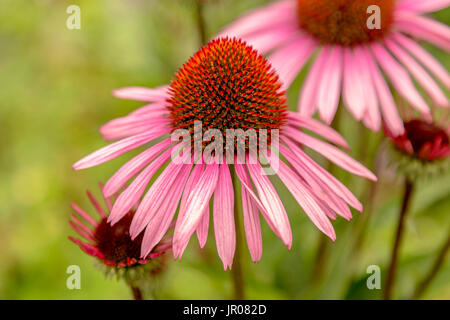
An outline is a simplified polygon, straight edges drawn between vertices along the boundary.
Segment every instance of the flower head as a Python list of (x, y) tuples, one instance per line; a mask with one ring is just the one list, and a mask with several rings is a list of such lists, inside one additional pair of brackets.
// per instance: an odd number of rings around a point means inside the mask
[(433, 122), (429, 122), (419, 118), (410, 120), (404, 122), (405, 130), (403, 135), (395, 137), (386, 129), (386, 133), (393, 142), (398, 150), (412, 157), (414, 157), (423, 161), (431, 161), (444, 159), (450, 155), (450, 142), (449, 138), (450, 128), (445, 128)]
[[(253, 261), (260, 260), (262, 253), (260, 214), (286, 246), (291, 247), (292, 237), (288, 216), (281, 200), (262, 166), (261, 159), (251, 152), (251, 148), (245, 148), (244, 162), (234, 162), (224, 155), (215, 161), (189, 161), (181, 163), (171, 160), (172, 151), (179, 151), (180, 143), (168, 135), (182, 128), (195, 135), (195, 122), (202, 122), (204, 131), (216, 130), (215, 139), (220, 140), (229, 129), (254, 130), (258, 132), (279, 130), (280, 142), (272, 140), (265, 143), (277, 149), (285, 161), (272, 151), (266, 155), (270, 165), (315, 225), (334, 241), (336, 236), (330, 220), (339, 215), (347, 219), (351, 218), (350, 206), (362, 211), (362, 205), (346, 187), (309, 157), (301, 148), (308, 147), (316, 151), (351, 173), (373, 179), (377, 179), (370, 171), (336, 147), (300, 131), (307, 129), (342, 147), (348, 146), (338, 133), (320, 122), (286, 110), (284, 92), (280, 89), (281, 83), (268, 62), (252, 48), (240, 40), (225, 38), (212, 41), (195, 54), (176, 74), (170, 85), (154, 89), (135, 87), (120, 89), (113, 92), (117, 97), (145, 101), (149, 104), (124, 117), (113, 120), (103, 126), (100, 131), (106, 139), (122, 139), (89, 155), (75, 164), (74, 169), (82, 169), (101, 164), (152, 141), (159, 139), (121, 167), (106, 183), (103, 193), (108, 197), (125, 186), (114, 205), (108, 220), (114, 225), (126, 216), (133, 206), (138, 206), (129, 228), (133, 240), (142, 235), (141, 257), (146, 257), (161, 240), (174, 220), (173, 251), (175, 257), (181, 257), (192, 235), (196, 232), (201, 248), (205, 245), (208, 235), (211, 202), (214, 232), (218, 253), (226, 269), (232, 265), (236, 242), (234, 212), (235, 205), (241, 207), (247, 244)], [(146, 188), (158, 170), (165, 167), (145, 194)], [(241, 191), (242, 203), (235, 203), (234, 189)], [(262, 149), (262, 139), (256, 143)]]
[(425, 120), (419, 117), (407, 118), (404, 122), (405, 131), (402, 135), (398, 136), (393, 135), (388, 128), (384, 125), (384, 131), (386, 135), (392, 142), (391, 152), (393, 164), (411, 180), (423, 177), (431, 177), (450, 169), (450, 126), (447, 115), (444, 113), (440, 116), (436, 115), (432, 121)]
[(383, 72), (394, 89), (427, 119), (431, 117), (428, 105), (415, 86), (410, 75), (420, 84), (436, 106), (449, 107), (448, 99), (432, 76), (441, 81), (445, 87), (450, 88), (450, 76), (443, 66), (417, 43), (416, 39), (424, 40), (448, 51), (450, 47), (450, 31), (447, 26), (422, 15), (442, 9), (450, 4), (449, 0), (282, 0), (256, 10), (242, 17), (223, 30), (219, 36), (236, 36), (244, 39), (262, 53), (269, 53), (269, 59), (279, 75), (284, 89), (288, 88), (307, 62), (311, 60), (311, 66), (301, 88), (298, 103), (298, 111), (305, 116), (312, 116), (317, 110), (321, 118), (328, 123), (332, 122), (341, 98), (352, 115), (372, 130), (378, 131), (382, 120), (395, 136), (403, 133), (404, 127)]
[[(140, 272), (148, 271), (153, 274), (160, 270), (164, 260), (162, 256), (167, 249), (171, 249), (170, 241), (164, 240), (150, 253), (143, 258), (140, 254), (140, 249), (142, 241), (142, 236), (132, 240), (129, 233), (129, 228), (135, 212), (131, 210), (127, 213), (121, 221), (113, 226), (107, 222), (107, 215), (105, 211), (91, 193), (88, 190), (87, 194), (99, 215), (100, 219), (96, 220), (91, 216), (75, 204), (71, 205), (76, 214), (71, 215), (69, 223), (72, 227), (84, 240), (69, 236), (70, 240), (75, 243), (86, 253), (100, 260), (105, 267), (105, 271), (118, 272), (118, 275), (126, 273), (118, 271), (130, 270), (134, 268), (141, 268)], [(112, 203), (110, 199), (105, 198), (109, 211), (112, 207)]]

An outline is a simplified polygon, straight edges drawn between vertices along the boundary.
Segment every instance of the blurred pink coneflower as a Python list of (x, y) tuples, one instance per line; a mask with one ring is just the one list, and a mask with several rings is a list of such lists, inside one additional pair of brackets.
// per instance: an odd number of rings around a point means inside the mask
[(438, 107), (448, 107), (448, 99), (430, 73), (446, 87), (450, 88), (450, 76), (444, 67), (430, 54), (419, 45), (417, 40), (423, 40), (447, 51), (450, 49), (450, 31), (447, 26), (423, 15), (424, 14), (445, 8), (450, 4), (449, 0), (283, 0), (263, 7), (243, 16), (224, 29), (218, 36), (236, 36), (245, 40), (261, 53), (270, 53), (269, 59), (283, 83), (283, 89), (287, 89), (308, 61), (312, 60), (310, 68), (301, 89), (298, 101), (298, 110), (302, 116), (312, 116), (317, 110), (322, 120), (331, 124), (337, 110), (341, 95), (346, 107), (356, 120), (361, 121), (370, 129), (378, 132), (382, 118), (393, 135), (403, 134), (403, 124), (383, 72), (395, 90), (426, 118), (430, 118), (429, 108), (424, 98), (420, 95), (411, 78), (410, 73)]

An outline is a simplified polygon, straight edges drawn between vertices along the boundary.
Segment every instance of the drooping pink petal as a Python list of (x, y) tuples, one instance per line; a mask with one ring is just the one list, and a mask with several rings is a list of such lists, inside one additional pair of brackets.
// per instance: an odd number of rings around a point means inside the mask
[(286, 164), (280, 161), (277, 174), (305, 212), (314, 224), (324, 233), (334, 241), (337, 238), (333, 227), (326, 214), (318, 204), (313, 195), (308, 190), (303, 183), (298, 177), (295, 172), (290, 169)]
[(371, 75), (371, 79), (376, 90), (377, 96), (380, 102), (381, 110), (383, 114), (383, 118), (387, 126), (391, 131), (395, 135), (401, 135), (404, 130), (403, 122), (399, 114), (395, 104), (394, 100), (390, 91), (385, 81), (378, 68), (373, 60), (369, 50), (366, 48), (362, 48), (361, 51), (365, 56), (365, 64)]
[(373, 52), (379, 64), (383, 70), (387, 75), (391, 81), (393, 85), (406, 100), (413, 106), (424, 114), (429, 114), (429, 108), (426, 103), (418, 92), (413, 83), (409, 75), (399, 63), (395, 61), (392, 57), (386, 50), (383, 46), (378, 43), (373, 43), (371, 46)]
[(299, 176), (303, 178), (310, 187), (316, 197), (323, 200), (333, 210), (349, 221), (352, 217), (351, 211), (345, 203), (345, 201), (337, 195), (330, 186), (325, 183), (318, 177), (301, 161), (299, 157), (295, 156), (293, 152), (288, 148), (283, 145), (280, 145), (280, 152), (287, 160), (292, 166), (299, 175)]
[(260, 220), (258, 212), (258, 207), (250, 194), (247, 190), (246, 186), (250, 186), (251, 184), (250, 180), (246, 171), (239, 170), (242, 171), (239, 178), (245, 180), (245, 183), (241, 183), (242, 204), (243, 208), (243, 215), (244, 227), (247, 244), (250, 254), (252, 261), (256, 262), (260, 260), (262, 255), (262, 240), (261, 227)]
[(175, 182), (168, 188), (169, 190), (163, 199), (156, 213), (146, 226), (146, 228), (142, 242), (141, 251), (141, 257), (145, 259), (148, 255), (161, 240), (168, 230), (175, 214), (179, 202), (186, 182), (189, 176), (192, 164), (181, 164), (182, 168), (177, 177)]
[(136, 204), (145, 190), (148, 184), (153, 176), (156, 172), (170, 157), (173, 148), (170, 148), (157, 158), (140, 173), (135, 179), (120, 195), (116, 201), (108, 218), (108, 222), (114, 224), (118, 222), (123, 216), (127, 214), (132, 207)]
[(197, 227), (196, 232), (200, 247), (201, 249), (205, 246), (208, 236), (209, 223), (210, 215), (210, 209), (208, 204), (205, 208), (198, 226)]
[(202, 214), (205, 208), (209, 203), (209, 201), (215, 189), (218, 180), (219, 172), (218, 164), (212, 163), (207, 165), (199, 179), (189, 194), (186, 203), (185, 211), (180, 211), (176, 221), (173, 244), (173, 253), (175, 258), (181, 257), (188, 243), (191, 236), (197, 227), (202, 217)]
[(349, 146), (342, 136), (336, 131), (330, 127), (312, 118), (307, 117), (303, 116), (296, 112), (288, 111), (288, 124), (292, 126), (298, 126), (311, 131), (323, 137), (331, 142), (344, 148), (349, 149)]
[(317, 102), (316, 98), (318, 87), (321, 81), (323, 75), (323, 71), (330, 52), (329, 46), (325, 45), (315, 60), (312, 66), (309, 71), (307, 76), (303, 84), (299, 97), (298, 106), (298, 110), (300, 114), (307, 117), (311, 117), (315, 112), (317, 108)]
[(234, 254), (236, 246), (236, 239), (234, 215), (234, 199), (233, 182), (230, 175), (228, 164), (224, 163), (219, 166), (219, 176), (214, 194), (213, 211), (213, 216), (214, 230), (218, 254), (223, 263), (224, 269), (231, 268), (233, 261)]
[(317, 46), (317, 41), (308, 35), (302, 35), (292, 40), (286, 45), (267, 58), (277, 72), (277, 73), (282, 83), (281, 91), (286, 91), (289, 87), (309, 58), (314, 50)]
[(376, 132), (379, 130), (381, 123), (381, 118), (379, 110), (379, 100), (377, 96), (375, 85), (373, 82), (371, 74), (369, 68), (368, 69), (367, 57), (362, 46), (357, 46), (354, 51), (356, 63), (356, 67), (358, 71), (357, 77), (362, 87), (364, 94), (366, 104), (364, 113), (362, 118), (363, 122), (367, 127)]
[(140, 171), (147, 165), (158, 155), (171, 144), (171, 139), (167, 139), (149, 148), (132, 159), (122, 166), (107, 182), (104, 188), (103, 193), (106, 197), (112, 196), (114, 194), (130, 179), (134, 176)]
[(178, 176), (185, 166), (171, 161), (150, 187), (146, 194), (141, 201), (130, 226), (130, 234), (133, 239), (139, 235), (140, 233), (147, 225), (158, 213), (162, 205), (167, 197), (172, 185), (177, 182)]
[(450, 75), (444, 67), (427, 51), (419, 45), (414, 41), (403, 35), (399, 33), (393, 33), (391, 36), (395, 41), (401, 45), (413, 56), (418, 60), (433, 73), (435, 77), (439, 79), (447, 88), (450, 88)]
[(317, 101), (319, 112), (322, 120), (329, 124), (332, 122), (339, 103), (343, 65), (343, 49), (339, 46), (333, 46), (327, 62), (326, 66), (323, 70), (322, 78), (317, 93), (318, 94)]
[(167, 90), (169, 86), (164, 85), (159, 87), (154, 88), (138, 87), (126, 87), (114, 90), (113, 95), (118, 98), (131, 100), (152, 102), (153, 101), (160, 101), (165, 100), (168, 96)]
[(104, 147), (94, 152), (75, 163), (72, 167), (76, 170), (89, 168), (103, 163), (111, 160), (129, 151), (141, 146), (146, 143), (151, 141), (155, 139), (161, 135), (161, 130), (150, 130), (144, 133), (121, 140)]
[(365, 93), (363, 89), (363, 85), (361, 77), (361, 71), (358, 67), (358, 65), (352, 49), (350, 48), (344, 48), (343, 88), (342, 93), (343, 99), (347, 107), (352, 114), (356, 120), (361, 120), (365, 110), (366, 104)]
[(282, 240), (285, 245), (290, 248), (292, 244), (292, 234), (290, 224), (284, 207), (275, 189), (270, 181), (263, 171), (263, 169), (259, 162), (255, 159), (250, 159), (248, 154), (247, 157), (247, 166), (252, 180), (258, 193), (259, 197), (267, 212), (267, 218), (277, 231), (277, 234)]
[(373, 131), (378, 132), (381, 125), (381, 116), (378, 108), (367, 108), (365, 111), (362, 121), (363, 121), (364, 125)]
[(412, 58), (398, 45), (392, 40), (387, 37), (384, 41), (386, 45), (402, 64), (406, 66), (411, 73), (422, 86), (438, 106), (448, 106), (448, 101), (445, 95), (440, 88), (436, 83), (422, 67)]
[(362, 211), (362, 205), (349, 189), (327, 171), (321, 167), (302, 150), (292, 141), (286, 137), (282, 137), (282, 141), (284, 141), (294, 153), (308, 168), (315, 175), (325, 183), (329, 185), (335, 193), (343, 199), (350, 205), (358, 211)]
[(313, 137), (307, 135), (302, 132), (294, 130), (288, 127), (284, 130), (285, 134), (299, 143), (304, 145), (316, 151), (324, 156), (337, 165), (346, 170), (354, 174), (376, 181), (377, 179), (375, 175), (361, 164), (337, 148)]

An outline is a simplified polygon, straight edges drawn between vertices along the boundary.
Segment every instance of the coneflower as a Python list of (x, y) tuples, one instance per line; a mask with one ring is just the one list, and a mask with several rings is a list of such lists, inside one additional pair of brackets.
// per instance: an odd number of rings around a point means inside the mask
[[(425, 177), (432, 178), (438, 174), (442, 174), (450, 168), (450, 125), (447, 112), (436, 118), (431, 122), (420, 118), (412, 118), (404, 121), (405, 132), (399, 136), (395, 136), (385, 127), (385, 133), (392, 142), (393, 146), (391, 149), (393, 157), (393, 162), (404, 176), (404, 192), (392, 251), (387, 275), (384, 295), (387, 300), (392, 298), (396, 275), (396, 271), (403, 238), (404, 231), (410, 204), (413, 196), (417, 180)], [(425, 283), (423, 288), (418, 288), (417, 297), (421, 292), (429, 284)], [(432, 276), (438, 271), (440, 264), (438, 259), (436, 270), (432, 270)], [(449, 249), (447, 244), (445, 251)]]
[(427, 13), (446, 8), (450, 4), (449, 0), (283, 0), (266, 6), (249, 13), (231, 24), (222, 31), (218, 36), (236, 36), (242, 38), (262, 53), (269, 53), (269, 59), (279, 74), (284, 89), (288, 88), (308, 61), (311, 60), (311, 66), (302, 85), (298, 101), (298, 109), (301, 115), (311, 116), (317, 111), (324, 122), (331, 123), (337, 110), (341, 95), (345, 105), (356, 120), (361, 121), (370, 129), (378, 132), (382, 118), (393, 135), (400, 135), (403, 131), (403, 126), (383, 71), (391, 86), (425, 117), (430, 118), (429, 107), (414, 85), (410, 75), (420, 84), (436, 106), (448, 107), (448, 99), (434, 79), (432, 75), (446, 87), (450, 88), (450, 77), (445, 68), (430, 54), (418, 44), (417, 39), (424, 40), (447, 51), (450, 47), (450, 31), (447, 26), (423, 15)]
[(107, 207), (106, 211), (89, 190), (87, 194), (98, 214), (97, 220), (75, 204), (71, 204), (72, 208), (75, 212), (70, 218), (69, 224), (78, 234), (82, 239), (69, 236), (69, 239), (80, 247), (87, 254), (98, 259), (101, 268), (107, 276), (116, 276), (121, 279), (125, 280), (132, 290), (133, 294), (136, 299), (142, 299), (142, 294), (141, 289), (147, 289), (151, 288), (156, 276), (160, 274), (165, 269), (166, 261), (165, 252), (171, 248), (171, 244), (170, 237), (166, 236), (152, 251), (143, 257), (140, 254), (140, 249), (142, 242), (142, 235), (137, 237), (133, 240), (130, 235), (129, 230), (130, 225), (135, 213), (135, 209), (130, 209), (123, 218), (118, 223), (113, 226), (107, 222), (109, 212), (112, 208), (113, 204), (113, 200), (105, 198)]
[[(345, 186), (316, 163), (301, 149), (307, 146), (349, 172), (375, 180), (376, 178), (370, 171), (333, 145), (306, 134), (302, 130), (307, 129), (340, 146), (347, 147), (346, 143), (338, 133), (317, 121), (287, 110), (285, 96), (278, 77), (267, 60), (241, 40), (225, 38), (212, 41), (195, 53), (175, 75), (170, 85), (153, 89), (138, 87), (119, 89), (113, 93), (117, 97), (148, 102), (145, 106), (124, 117), (113, 120), (103, 126), (100, 130), (104, 138), (118, 141), (87, 156), (73, 165), (76, 170), (92, 167), (108, 161), (157, 139), (157, 143), (147, 147), (138, 155), (122, 166), (108, 181), (103, 192), (107, 197), (125, 187), (113, 207), (109, 220), (113, 225), (124, 219), (132, 207), (138, 204), (129, 232), (134, 240), (142, 236), (141, 257), (147, 257), (164, 236), (172, 222), (176, 220), (173, 242), (173, 252), (176, 259), (181, 257), (192, 235), (196, 232), (201, 246), (205, 245), (209, 228), (211, 200), (214, 230), (218, 253), (225, 268), (231, 268), (236, 247), (236, 212), (242, 209), (245, 234), (252, 261), (259, 261), (262, 253), (260, 215), (289, 249), (292, 243), (291, 229), (287, 213), (277, 192), (266, 174), (260, 161), (250, 152), (252, 144), (246, 138), (244, 142), (245, 163), (229, 163), (229, 151), (216, 161), (191, 161), (181, 163), (171, 160), (172, 154), (182, 145), (169, 136), (182, 128), (191, 134), (206, 133), (215, 128), (220, 134), (214, 141), (225, 140), (226, 130), (233, 129), (253, 130), (271, 137), (278, 129), (280, 140), (278, 148), (285, 161), (271, 153), (268, 157), (273, 168), (277, 159), (276, 173), (317, 228), (334, 240), (336, 236), (330, 220), (339, 215), (348, 220), (352, 217), (349, 206), (361, 211), (363, 206)], [(165, 165), (162, 172), (145, 192), (153, 176)], [(235, 189), (241, 192), (242, 203), (235, 202)], [(195, 132), (196, 121), (202, 123), (201, 132)], [(206, 151), (207, 147), (202, 143), (201, 150)], [(276, 143), (267, 139), (271, 147)], [(261, 150), (259, 139), (255, 145)]]

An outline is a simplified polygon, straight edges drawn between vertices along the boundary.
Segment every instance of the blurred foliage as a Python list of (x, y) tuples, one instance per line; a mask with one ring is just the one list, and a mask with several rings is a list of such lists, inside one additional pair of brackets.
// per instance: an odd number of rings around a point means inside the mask
[[(84, 192), (88, 187), (98, 195), (97, 182), (106, 180), (132, 153), (88, 171), (74, 172), (70, 167), (75, 161), (104, 144), (97, 131), (100, 125), (113, 118), (126, 114), (142, 104), (114, 99), (109, 92), (115, 88), (132, 85), (155, 86), (167, 83), (177, 69), (199, 46), (192, 0), (1, 0), (0, 6), (0, 262), (0, 299), (130, 299), (129, 289), (122, 283), (106, 279), (94, 266), (94, 261), (66, 238), (72, 232), (66, 222), (70, 213), (69, 202), (75, 202), (92, 212)], [(362, 216), (357, 213), (351, 223), (338, 219), (335, 223), (338, 239), (335, 243), (327, 242), (328, 261), (323, 267), (325, 277), (316, 284), (310, 282), (317, 270), (315, 259), (320, 233), (302, 212), (284, 186), (275, 181), (290, 216), (294, 239), (291, 251), (287, 250), (264, 223), (264, 251), (261, 263), (251, 264), (248, 252), (244, 250), (247, 297), (253, 299), (317, 298), (332, 299), (374, 299), (380, 297), (380, 290), (368, 290), (365, 285), (368, 265), (379, 265), (384, 272), (388, 261), (400, 202), (401, 180), (392, 169), (383, 166), (374, 210), (358, 258), (352, 254), (357, 230)], [(401, 256), (395, 297), (408, 298), (416, 282), (427, 270), (448, 232), (450, 205), (450, 175), (421, 184), (415, 197)], [(230, 299), (232, 289), (230, 272), (224, 272), (216, 252), (211, 230), (206, 250), (199, 250), (197, 242), (192, 240), (182, 261), (172, 262), (158, 297), (170, 299)], [(238, 15), (269, 1), (212, 0), (205, 4), (208, 35), (212, 36)], [(360, 125), (343, 112), (341, 119), (342, 133), (350, 142), (355, 157), (367, 153), (366, 165), (372, 167), (378, 135), (366, 132), (362, 136)], [(424, 298), (450, 299), (450, 265), (447, 261)], [(80, 265), (82, 272), (82, 290), (67, 290), (66, 285), (66, 268), (73, 264)], [(72, 3), (81, 7), (81, 30), (66, 29), (67, 8)], [(348, 174), (338, 170), (337, 175), (362, 199), (367, 184), (361, 179), (351, 178)], [(298, 89), (304, 76), (303, 71), (289, 92), (290, 108), (295, 108)], [(432, 47), (426, 46), (449, 69), (449, 55)], [(448, 25), (450, 17), (449, 9), (434, 15)]]

